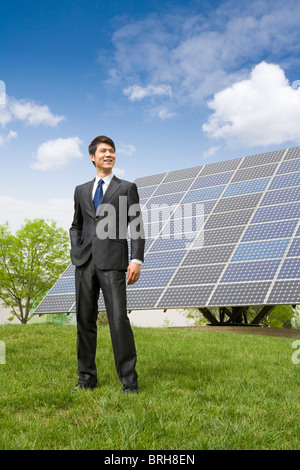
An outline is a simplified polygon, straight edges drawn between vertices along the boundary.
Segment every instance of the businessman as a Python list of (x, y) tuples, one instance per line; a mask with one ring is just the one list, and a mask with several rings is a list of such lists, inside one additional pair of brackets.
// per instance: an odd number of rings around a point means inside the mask
[[(97, 383), (97, 373), (95, 361), (97, 338), (97, 323), (99, 290), (102, 290), (108, 318), (115, 362), (116, 370), (123, 387), (123, 393), (137, 393), (138, 385), (136, 367), (136, 351), (133, 333), (127, 314), (126, 295), (126, 278), (128, 285), (135, 283), (139, 278), (144, 257), (145, 238), (136, 184), (117, 178), (112, 172), (115, 161), (115, 143), (107, 136), (97, 136), (89, 146), (90, 158), (96, 169), (96, 176), (94, 180), (76, 187), (74, 197), (74, 218), (70, 229), (71, 251), (72, 262), (75, 266), (77, 338), (78, 383), (73, 390), (95, 388)], [(131, 232), (131, 259), (128, 263), (128, 245), (126, 235), (128, 224), (134, 226), (134, 237)]]

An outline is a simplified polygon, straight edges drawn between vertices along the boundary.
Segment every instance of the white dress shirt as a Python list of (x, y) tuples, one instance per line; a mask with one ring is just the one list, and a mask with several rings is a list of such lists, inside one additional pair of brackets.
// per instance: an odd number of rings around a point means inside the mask
[[(108, 186), (114, 175), (112, 173), (102, 178), (103, 182), (102, 186), (103, 190), (103, 195), (104, 195), (108, 187)], [(92, 201), (94, 198), (95, 194), (100, 178), (99, 176), (96, 176), (94, 183), (92, 194)]]
[[(102, 178), (103, 182), (102, 184), (103, 194), (104, 195), (114, 175), (113, 173), (112, 173)], [(94, 198), (98, 183), (101, 178), (100, 177), (96, 175), (96, 176), (93, 187), (92, 196), (92, 201)], [(137, 259), (132, 259), (131, 262), (134, 262), (141, 265), (142, 263), (142, 261)]]

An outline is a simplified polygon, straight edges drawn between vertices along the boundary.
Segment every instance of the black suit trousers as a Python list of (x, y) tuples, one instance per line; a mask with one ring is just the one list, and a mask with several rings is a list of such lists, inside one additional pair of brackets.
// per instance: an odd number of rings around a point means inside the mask
[(77, 339), (77, 352), (79, 383), (85, 383), (94, 386), (97, 382), (97, 371), (95, 361), (97, 341), (97, 329), (98, 303), (100, 288), (103, 294), (108, 318), (113, 349), (116, 369), (120, 380), (125, 386), (132, 388), (137, 388), (137, 374), (135, 369), (136, 361), (136, 351), (133, 333), (131, 327), (127, 314), (126, 301), (126, 274), (124, 270), (102, 270), (96, 267), (93, 262), (92, 257), (82, 266), (77, 266), (75, 271), (76, 297)]

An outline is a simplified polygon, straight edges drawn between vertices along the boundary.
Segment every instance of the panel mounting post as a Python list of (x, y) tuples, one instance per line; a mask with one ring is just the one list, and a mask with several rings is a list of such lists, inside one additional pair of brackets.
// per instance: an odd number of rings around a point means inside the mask
[(254, 319), (252, 320), (251, 325), (258, 325), (270, 312), (275, 306), (273, 305), (265, 305), (260, 311)]
[(220, 325), (220, 323), (216, 318), (210, 311), (208, 308), (202, 307), (204, 308), (198, 308), (198, 309), (209, 322), (213, 325)]

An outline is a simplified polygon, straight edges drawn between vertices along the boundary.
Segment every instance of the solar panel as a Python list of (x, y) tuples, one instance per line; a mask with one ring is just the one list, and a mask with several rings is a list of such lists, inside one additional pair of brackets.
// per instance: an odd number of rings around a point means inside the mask
[[(127, 288), (128, 309), (158, 309), (195, 307), (205, 309), (212, 307), (239, 307), (257, 305), (300, 304), (300, 146), (256, 155), (143, 177), (136, 180), (143, 212), (146, 237), (145, 259), (139, 281)], [(75, 311), (74, 266), (70, 265), (35, 310), (35, 314)], [(100, 295), (99, 309), (105, 309), (102, 295)]]

